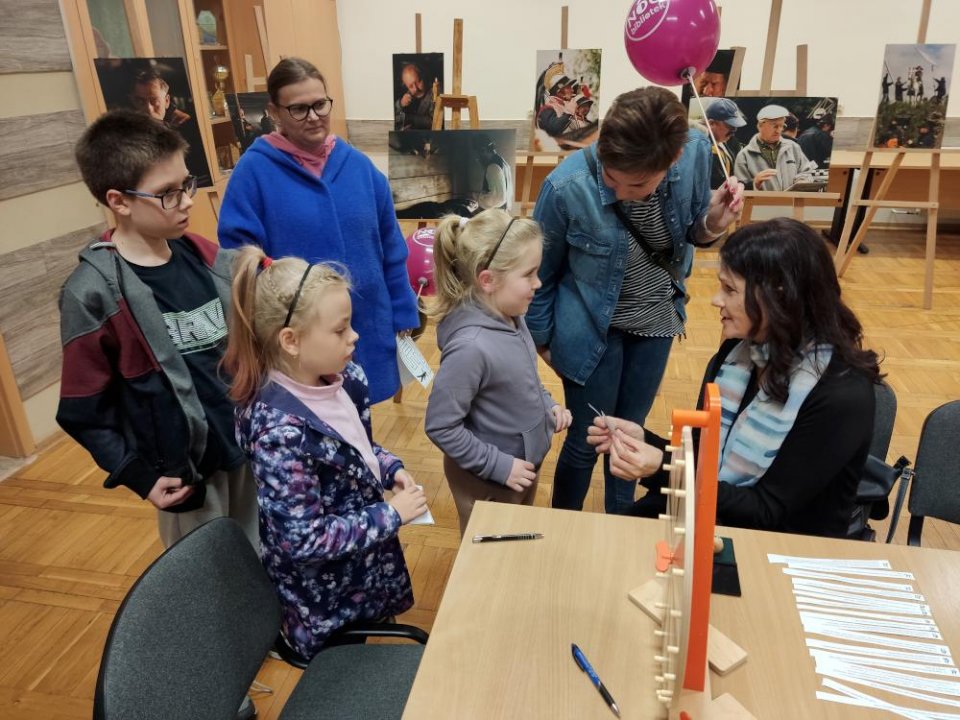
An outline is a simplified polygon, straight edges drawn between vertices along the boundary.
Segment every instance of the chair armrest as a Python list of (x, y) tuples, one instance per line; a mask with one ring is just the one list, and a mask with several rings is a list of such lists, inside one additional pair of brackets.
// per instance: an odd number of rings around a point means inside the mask
[[(408, 639), (425, 645), (429, 637), (428, 633), (416, 626), (396, 623), (388, 623), (371, 621), (354, 623), (332, 636), (331, 640), (338, 638), (357, 638), (378, 637)], [(336, 643), (330, 643), (331, 647)]]

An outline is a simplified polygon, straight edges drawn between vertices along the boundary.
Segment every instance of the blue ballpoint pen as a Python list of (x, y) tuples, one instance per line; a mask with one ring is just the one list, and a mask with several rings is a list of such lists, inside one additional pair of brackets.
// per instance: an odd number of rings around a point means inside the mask
[(586, 673), (591, 681), (598, 690), (606, 703), (617, 717), (620, 718), (620, 709), (606, 688), (603, 684), (579, 647), (573, 642), (571, 646), (573, 656), (575, 661), (582, 671)]

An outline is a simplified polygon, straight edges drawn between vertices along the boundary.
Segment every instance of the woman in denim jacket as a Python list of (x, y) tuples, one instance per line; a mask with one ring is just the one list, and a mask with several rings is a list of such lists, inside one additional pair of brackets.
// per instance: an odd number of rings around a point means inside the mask
[[(713, 243), (737, 217), (742, 205), (742, 185), (734, 176), (714, 192), (710, 190), (711, 149), (707, 136), (696, 130), (689, 130), (686, 111), (674, 94), (651, 86), (619, 95), (605, 117), (597, 143), (570, 156), (544, 180), (534, 212), (546, 239), (540, 274), (542, 284), (525, 318), (539, 351), (562, 379), (567, 405), (574, 417), (558, 461), (552, 500), (553, 507), (581, 510), (597, 455), (585, 440), (595, 409), (642, 424), (657, 392), (673, 340), (684, 333), (685, 280), (692, 266), (693, 246)], [(605, 508), (608, 513), (625, 513), (633, 503), (635, 485), (612, 477), (605, 459)]]

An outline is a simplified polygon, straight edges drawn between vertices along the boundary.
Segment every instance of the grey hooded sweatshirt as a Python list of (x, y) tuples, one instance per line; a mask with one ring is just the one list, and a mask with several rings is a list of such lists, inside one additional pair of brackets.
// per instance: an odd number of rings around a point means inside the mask
[(555, 423), (551, 409), (556, 403), (542, 385), (537, 372), (537, 356), (534, 343), (522, 317), (515, 318), (516, 327), (479, 304), (465, 303), (441, 320), (437, 330), (438, 345), (441, 351), (440, 367), (434, 381), (426, 412), (425, 431), (432, 442), (461, 468), (483, 479), (505, 484), (510, 474), (514, 458), (524, 459), (539, 467), (550, 448)]

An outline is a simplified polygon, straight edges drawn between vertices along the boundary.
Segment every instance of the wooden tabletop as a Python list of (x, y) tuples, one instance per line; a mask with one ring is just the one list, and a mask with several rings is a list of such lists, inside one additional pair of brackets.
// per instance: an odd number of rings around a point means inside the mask
[[(623, 717), (647, 720), (658, 716), (654, 692), (654, 623), (627, 599), (627, 592), (653, 577), (653, 546), (664, 534), (660, 521), (478, 502), (452, 572), (403, 717), (408, 719), (435, 718), (544, 718), (614, 718), (600, 696), (572, 659), (569, 644), (577, 642), (622, 710)], [(767, 552), (815, 557), (888, 559), (896, 569), (915, 572), (915, 586), (926, 595), (947, 645), (960, 650), (960, 556), (952, 552), (721, 528), (721, 534), (733, 537), (743, 593), (741, 598), (713, 596), (710, 622), (747, 650), (748, 661), (725, 678), (712, 676), (714, 695), (729, 691), (759, 719), (796, 720), (865, 720), (878, 717), (879, 712), (815, 700), (820, 681), (807, 652), (789, 578), (767, 561)], [(540, 540), (472, 544), (473, 534), (540, 532), (546, 536)], [(914, 701), (885, 697), (908, 707)]]

